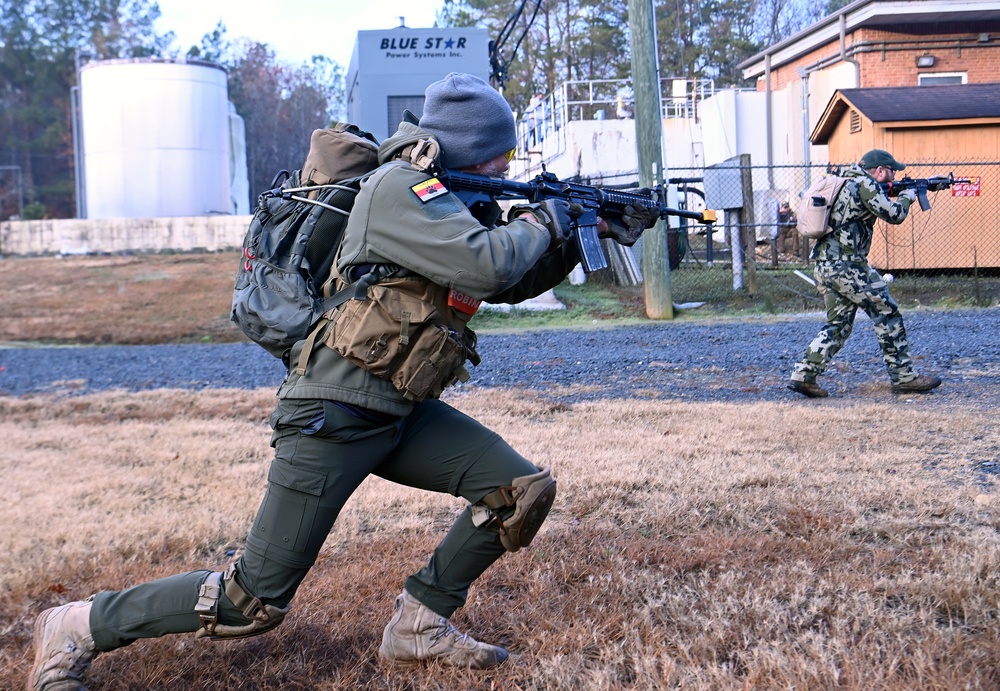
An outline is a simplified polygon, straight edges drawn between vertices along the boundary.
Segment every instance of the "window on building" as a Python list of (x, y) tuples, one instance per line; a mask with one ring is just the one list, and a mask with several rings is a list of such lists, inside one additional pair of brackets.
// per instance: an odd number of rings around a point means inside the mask
[(928, 73), (918, 74), (918, 85), (922, 86), (967, 84), (967, 73), (955, 73)]
[(402, 120), (404, 110), (409, 110), (418, 118), (422, 116), (424, 98), (423, 94), (418, 96), (389, 96), (387, 100), (387, 109), (388, 125), (387, 130), (391, 136), (397, 130), (399, 125)]

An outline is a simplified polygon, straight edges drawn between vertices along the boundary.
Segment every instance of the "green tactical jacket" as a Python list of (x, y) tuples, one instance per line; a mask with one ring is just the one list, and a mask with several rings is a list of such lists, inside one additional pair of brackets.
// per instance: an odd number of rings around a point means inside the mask
[[(401, 150), (430, 135), (416, 126), (403, 122), (396, 133), (380, 145), (379, 154), (380, 167), (362, 184), (347, 225), (337, 267), (341, 275), (348, 276), (352, 267), (374, 264), (394, 264), (403, 268), (403, 275), (423, 277), (436, 285), (455, 290), (475, 300), (514, 303), (536, 296), (559, 284), (581, 259), (574, 242), (549, 251), (550, 237), (547, 231), (525, 220), (515, 220), (507, 224), (492, 225), (499, 216), (499, 205), (485, 226), (450, 192), (419, 197), (417, 193), (432, 176), (397, 158)], [(408, 415), (413, 405), (388, 380), (375, 377), (316, 340), (303, 376), (295, 372), (305, 341), (299, 342), (290, 350), (290, 371), (279, 390), (279, 398), (335, 400), (392, 415)]]
[(848, 259), (866, 261), (871, 245), (875, 220), (880, 219), (892, 224), (901, 224), (907, 216), (911, 201), (908, 197), (900, 197), (897, 202), (888, 197), (873, 177), (856, 163), (840, 174), (848, 180), (834, 202), (831, 214), (831, 222), (835, 229), (817, 242), (812, 252), (812, 260), (829, 261)]

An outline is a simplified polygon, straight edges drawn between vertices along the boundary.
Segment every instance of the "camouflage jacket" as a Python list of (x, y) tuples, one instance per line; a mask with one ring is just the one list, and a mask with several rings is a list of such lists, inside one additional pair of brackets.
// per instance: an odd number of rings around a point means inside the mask
[(881, 219), (892, 224), (901, 224), (907, 216), (911, 201), (908, 197), (902, 197), (895, 201), (889, 198), (872, 176), (857, 164), (854, 164), (840, 174), (848, 180), (835, 200), (831, 214), (831, 220), (834, 230), (816, 243), (812, 253), (812, 260), (833, 261), (844, 259), (854, 259), (865, 261), (871, 246), (875, 219)]

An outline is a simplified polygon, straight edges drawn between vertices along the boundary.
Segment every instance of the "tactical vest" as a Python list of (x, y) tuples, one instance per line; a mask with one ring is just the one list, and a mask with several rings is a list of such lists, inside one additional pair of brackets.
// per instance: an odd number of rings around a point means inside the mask
[(366, 299), (352, 299), (324, 315), (299, 358), (302, 372), (316, 340), (374, 376), (387, 380), (408, 400), (415, 401), (439, 397), (445, 388), (459, 381), (468, 381), (469, 374), (464, 365), (467, 360), (478, 366), (481, 358), (476, 350), (476, 334), (466, 325), (480, 304), (455, 291), (435, 284), (422, 277), (412, 276), (400, 278), (388, 278), (368, 287)]

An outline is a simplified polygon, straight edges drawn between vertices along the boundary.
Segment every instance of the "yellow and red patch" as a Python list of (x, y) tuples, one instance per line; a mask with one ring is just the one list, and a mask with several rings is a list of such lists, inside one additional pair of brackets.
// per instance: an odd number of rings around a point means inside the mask
[(425, 203), (431, 200), (444, 195), (448, 193), (448, 189), (436, 178), (432, 178), (411, 187), (411, 189), (421, 201)]

